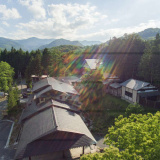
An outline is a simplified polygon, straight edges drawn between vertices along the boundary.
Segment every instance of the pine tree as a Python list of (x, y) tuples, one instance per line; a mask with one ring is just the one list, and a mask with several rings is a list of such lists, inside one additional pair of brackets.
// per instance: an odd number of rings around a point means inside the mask
[(41, 64), (42, 62), (43, 72), (44, 74), (48, 74), (49, 72), (49, 66), (53, 65), (52, 64), (52, 56), (50, 50), (49, 52), (47, 48), (45, 48), (43, 52), (42, 60)]
[(19, 102), (19, 91), (17, 85), (15, 85), (15, 88), (13, 90), (15, 100), (18, 105)]
[(146, 48), (145, 48), (143, 56), (142, 55), (141, 60), (139, 66), (139, 76), (141, 76), (145, 81), (149, 81), (149, 79), (152, 84), (153, 78), (153, 69), (152, 58), (153, 56), (152, 51), (152, 47), (150, 43), (147, 43), (146, 46)]

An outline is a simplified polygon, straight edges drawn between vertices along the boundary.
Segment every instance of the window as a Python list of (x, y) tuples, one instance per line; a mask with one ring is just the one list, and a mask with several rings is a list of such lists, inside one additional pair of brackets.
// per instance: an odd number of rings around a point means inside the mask
[(125, 95), (132, 98), (132, 93), (131, 93), (127, 91), (125, 91)]

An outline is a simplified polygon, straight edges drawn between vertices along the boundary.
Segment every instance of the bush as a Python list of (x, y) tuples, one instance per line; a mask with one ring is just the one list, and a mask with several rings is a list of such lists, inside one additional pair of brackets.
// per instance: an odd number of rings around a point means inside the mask
[(127, 108), (126, 109), (126, 110), (125, 114), (128, 116), (132, 114), (133, 113), (138, 114), (143, 112), (144, 110), (144, 109), (141, 105), (134, 103), (136, 104), (129, 104)]

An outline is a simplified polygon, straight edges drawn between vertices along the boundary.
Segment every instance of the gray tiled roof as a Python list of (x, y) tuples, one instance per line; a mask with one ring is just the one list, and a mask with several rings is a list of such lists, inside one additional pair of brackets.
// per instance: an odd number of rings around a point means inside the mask
[(56, 128), (56, 124), (54, 120), (52, 108), (50, 108), (40, 113), (35, 116), (34, 116), (26, 121), (23, 126), (22, 132), (18, 146), (16, 153), (16, 156), (22, 152), (23, 149), (24, 151), (27, 145), (28, 144), (33, 141), (40, 137), (49, 131), (50, 131)]
[(130, 79), (126, 81), (122, 83), (121, 82), (121, 86), (125, 86), (126, 87), (134, 90), (138, 90), (150, 84), (150, 83), (145, 82), (138, 80), (132, 79)]
[[(16, 158), (22, 158), (26, 154), (32, 154), (29, 156), (31, 156), (36, 153), (37, 154), (43, 154), (39, 151), (41, 151), (45, 145), (49, 145), (49, 143), (57, 144), (59, 150), (65, 149), (63, 148), (63, 147), (67, 145), (65, 140), (67, 140), (69, 144), (75, 142), (67, 147), (79, 147), (79, 146), (95, 144), (97, 142), (96, 141), (90, 132), (81, 118), (80, 115), (72, 111), (70, 111), (66, 109), (53, 106), (35, 115), (26, 121), (23, 126), (22, 132), (16, 153)], [(44, 141), (43, 143), (43, 137), (52, 134), (50, 133), (55, 133), (54, 136), (59, 137), (61, 133), (65, 133), (70, 135), (69, 138), (65, 139), (65, 136), (61, 137), (58, 141), (58, 143), (51, 138), (51, 137), (47, 140), (48, 142)], [(41, 146), (40, 150), (36, 147), (34, 152), (31, 148), (33, 148), (32, 143), (32, 141), (34, 146), (34, 141), (38, 147), (41, 142)], [(73, 140), (71, 134), (74, 134), (74, 138)], [(84, 134), (85, 138), (79, 138), (83, 136)], [(52, 147), (52, 149), (50, 152), (54, 151)], [(64, 148), (66, 149), (70, 149), (71, 148)]]
[(85, 59), (86, 62), (90, 68), (91, 69), (96, 69), (98, 63), (102, 64), (101, 63), (103, 62), (100, 62), (100, 59)]
[(48, 88), (43, 89), (43, 90), (38, 92), (34, 94), (34, 100), (38, 98), (43, 94), (52, 90), (53, 90), (53, 87), (51, 86), (46, 87)]
[(41, 91), (40, 92), (44, 93), (52, 89), (63, 93), (67, 93), (76, 94), (78, 95), (78, 93), (74, 88), (72, 85), (59, 81), (51, 77), (38, 81), (40, 82), (35, 83), (33, 87), (33, 92), (35, 92), (41, 88), (47, 87)]
[(76, 107), (71, 106), (71, 105), (56, 101), (57, 100), (49, 100), (49, 101), (39, 104), (41, 105), (36, 105), (35, 101), (34, 101), (27, 106), (22, 113), (20, 120), (21, 121), (23, 121), (35, 114), (36, 114), (40, 111), (47, 108), (48, 107), (52, 106), (56, 106), (62, 108), (63, 108), (77, 112), (79, 112)]
[(41, 88), (46, 87), (44, 86), (49, 86), (50, 84), (48, 82), (48, 78), (44, 78), (46, 79), (43, 79), (35, 83), (34, 83), (32, 91), (35, 92)]
[(113, 83), (108, 86), (115, 88), (120, 88), (122, 86), (118, 83)]
[(48, 101), (43, 103), (39, 105), (36, 105), (36, 102), (34, 101), (27, 105), (27, 106), (23, 111), (21, 116), (21, 120), (19, 121), (22, 121), (26, 119), (27, 118), (28, 118), (37, 112), (46, 108), (53, 105), (52, 100), (50, 100)]
[(87, 127), (84, 123), (80, 116), (80, 115), (68, 110), (55, 107), (53, 109), (56, 116), (56, 121), (58, 128), (57, 128), (58, 130), (72, 132), (85, 134), (86, 135), (94, 141), (96, 142), (96, 141), (90, 132)]
[(58, 81), (59, 80), (66, 83), (78, 82), (82, 82), (81, 81), (80, 77), (74, 76), (69, 76), (65, 77), (58, 77)]

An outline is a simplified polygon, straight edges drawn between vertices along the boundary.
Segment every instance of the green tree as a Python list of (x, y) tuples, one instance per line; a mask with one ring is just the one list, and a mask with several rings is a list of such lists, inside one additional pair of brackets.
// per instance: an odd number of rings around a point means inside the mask
[(129, 116), (130, 115), (133, 113), (138, 114), (143, 112), (144, 110), (144, 109), (141, 105), (137, 104), (129, 104), (127, 108), (126, 107), (126, 111), (125, 114)]
[(156, 55), (157, 53), (160, 54), (160, 34), (158, 33), (157, 33), (154, 41), (153, 50), (153, 51)]
[(153, 55), (152, 50), (152, 45), (150, 43), (146, 43), (146, 44), (143, 56), (142, 55), (141, 60), (139, 66), (139, 76), (141, 77), (146, 81), (150, 81), (152, 84), (153, 78), (153, 68), (152, 59)]
[(15, 91), (12, 89), (10, 89), (8, 96), (8, 108), (9, 112), (11, 109), (17, 105), (17, 103), (15, 95)]
[(2, 62), (4, 61), (0, 62), (0, 90), (6, 92), (8, 91), (10, 86), (12, 85), (14, 72), (13, 68), (6, 62)]
[(42, 60), (41, 64), (42, 62), (43, 72), (44, 74), (48, 74), (49, 72), (49, 68), (52, 64), (52, 55), (50, 51), (46, 48), (43, 50)]
[(83, 160), (142, 160), (142, 157), (138, 155), (134, 154), (130, 154), (128, 150), (122, 151), (121, 151), (116, 147), (110, 146), (112, 147), (107, 148), (106, 147), (102, 153), (96, 153), (92, 154), (84, 155), (79, 159)]
[(98, 81), (101, 81), (102, 82), (104, 78), (103, 77), (103, 71), (100, 69), (96, 69), (98, 70), (91, 71), (88, 73), (83, 75), (82, 77), (82, 81), (96, 81), (94, 82)]
[(42, 72), (41, 57), (41, 55), (40, 55), (38, 50), (36, 55), (35, 53), (35, 58), (33, 55), (31, 58), (29, 64), (26, 69), (25, 72), (25, 76), (27, 85), (30, 89), (32, 86), (32, 82), (31, 75), (34, 75), (41, 76)]
[(159, 143), (160, 139), (160, 112), (157, 112), (154, 116), (150, 113), (149, 113), (145, 115), (139, 114), (132, 114), (129, 118), (125, 117), (125, 119), (122, 115), (115, 119), (115, 125), (110, 128), (109, 127), (109, 132), (105, 137), (105, 143), (109, 145), (112, 145), (118, 148), (123, 151), (127, 151), (131, 154), (129, 155), (134, 155), (141, 156), (143, 159), (148, 160), (152, 159), (156, 160), (160, 160), (160, 147)]
[(19, 101), (20, 93), (18, 88), (16, 84), (13, 90), (15, 100), (18, 105), (19, 103)]
[(105, 137), (105, 144), (109, 145), (109, 148), (104, 149), (104, 153), (97, 153), (93, 154), (85, 155), (81, 157), (81, 160), (105, 160), (103, 159), (110, 160), (143, 160), (141, 159), (148, 160), (159, 160), (160, 158), (160, 144), (159, 146), (160, 138), (160, 112), (158, 112), (154, 115), (150, 113), (144, 115), (140, 114), (132, 114), (129, 118), (125, 117), (125, 119), (122, 115), (115, 119), (115, 125), (109, 128), (108, 133)]
[(41, 59), (41, 55), (39, 54), (37, 54), (33, 60), (32, 62), (32, 66), (35, 66), (31, 68), (33, 69), (33, 74), (40, 76), (42, 75), (42, 70)]

